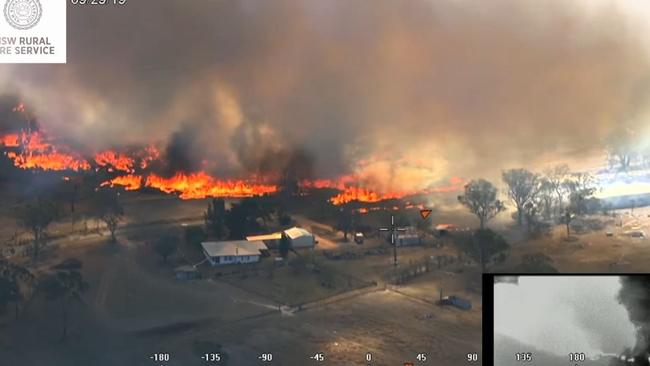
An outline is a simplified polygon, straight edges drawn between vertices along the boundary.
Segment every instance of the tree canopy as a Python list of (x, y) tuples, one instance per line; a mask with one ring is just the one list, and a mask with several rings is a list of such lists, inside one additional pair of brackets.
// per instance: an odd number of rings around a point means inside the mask
[(458, 196), (458, 201), (469, 209), (474, 214), (479, 218), (480, 224), (480, 228), (484, 229), (488, 221), (489, 221), (505, 209), (503, 203), (497, 199), (497, 189), (489, 181), (482, 179), (477, 180), (473, 180), (466, 185), (464, 191), (464, 195)]

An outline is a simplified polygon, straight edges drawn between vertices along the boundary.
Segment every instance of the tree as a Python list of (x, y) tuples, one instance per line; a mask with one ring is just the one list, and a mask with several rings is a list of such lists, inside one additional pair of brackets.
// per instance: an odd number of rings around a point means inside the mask
[(253, 199), (248, 198), (243, 200), (238, 204), (234, 204), (226, 214), (226, 224), (231, 238), (236, 239), (240, 239), (244, 238), (252, 233), (259, 232), (261, 228), (260, 222), (258, 220), (262, 220), (263, 213), (258, 202)]
[(635, 158), (639, 155), (639, 151), (636, 150), (636, 146), (638, 142), (637, 133), (630, 127), (616, 129), (608, 138), (607, 149), (608, 159), (611, 167), (621, 172), (627, 173), (629, 170)]
[(281, 227), (287, 227), (291, 226), (293, 221), (290, 215), (283, 211), (279, 211), (278, 214), (278, 221)]
[(562, 213), (563, 209), (563, 203), (565, 199), (567, 193), (565, 181), (569, 178), (570, 174), (569, 166), (565, 164), (561, 164), (554, 167), (555, 168), (550, 169), (545, 172), (546, 179), (551, 188), (555, 193), (557, 200), (557, 214), (558, 216)]
[(527, 170), (523, 169), (513, 169), (502, 172), (502, 179), (507, 185), (507, 193), (508, 195), (515, 205), (517, 210), (517, 223), (522, 226), (526, 204), (534, 200), (540, 189), (540, 180), (538, 175)]
[(552, 264), (552, 259), (544, 254), (542, 253), (534, 253), (532, 254), (526, 254), (522, 256), (522, 262), (516, 266), (514, 272), (527, 273), (558, 273), (558, 271)]
[(546, 177), (540, 179), (539, 193), (535, 200), (531, 201), (541, 212), (542, 217), (546, 220), (550, 220), (552, 214), (553, 208), (553, 203), (555, 192), (553, 183)]
[(479, 229), (472, 235), (472, 240), (474, 248), (474, 252), (472, 253), (481, 265), (482, 271), (485, 272), (487, 264), (488, 264), (493, 256), (508, 249), (509, 245), (502, 236), (489, 229)]
[(205, 239), (205, 233), (202, 227), (198, 226), (190, 226), (185, 228), (184, 233), (185, 242), (191, 246), (197, 248), (201, 248), (201, 244)]
[(222, 199), (218, 199), (214, 198), (208, 205), (208, 209), (204, 214), (204, 220), (207, 233), (217, 239), (225, 239), (228, 235), (228, 230), (226, 226), (226, 216), (225, 201)]
[(40, 198), (38, 198), (35, 203), (30, 203), (18, 212), (18, 220), (20, 225), (31, 232), (33, 237), (33, 260), (36, 260), (45, 239), (47, 228), (58, 216), (59, 212), (58, 208), (52, 201)]
[(596, 179), (592, 175), (588, 173), (577, 172), (569, 175), (569, 177), (565, 180), (564, 184), (565, 188), (569, 193), (569, 195), (577, 193), (588, 196), (594, 194), (597, 190), (596, 183)]
[(597, 190), (596, 185), (595, 178), (591, 175), (587, 173), (575, 173), (564, 183), (569, 193), (569, 203), (564, 213), (569, 212), (575, 216), (581, 216), (590, 213), (594, 205), (598, 206), (597, 199), (593, 197)]
[(122, 220), (124, 213), (123, 207), (119, 201), (117, 193), (111, 190), (101, 189), (94, 193), (92, 200), (93, 209), (98, 218), (102, 220), (106, 225), (110, 233), (112, 243), (117, 243), (116, 233), (119, 223)]
[(483, 179), (473, 180), (466, 185), (464, 189), (464, 195), (458, 196), (458, 201), (469, 209), (474, 214), (477, 216), (480, 222), (480, 229), (484, 229), (488, 221), (489, 221), (505, 209), (503, 203), (497, 199), (497, 190), (492, 183)]
[(16, 319), (18, 316), (21, 305), (24, 306), (31, 296), (35, 283), (35, 276), (26, 268), (10, 262), (5, 259), (0, 259), (0, 312), (6, 311), (7, 307), (10, 303), (14, 304)]
[(286, 233), (282, 232), (281, 237), (279, 244), (279, 251), (280, 255), (284, 258), (288, 258), (287, 257), (291, 248), (291, 243)]
[(350, 207), (344, 206), (339, 209), (339, 216), (338, 220), (337, 229), (344, 233), (344, 241), (348, 242), (348, 233), (350, 233), (353, 228), (353, 216)]
[(571, 223), (575, 217), (576, 216), (571, 207), (568, 207), (565, 211), (565, 212), (562, 218), (562, 223), (564, 223), (566, 227), (567, 240), (571, 237), (570, 226)]
[(68, 309), (72, 302), (79, 302), (83, 303), (83, 294), (88, 290), (89, 286), (84, 280), (80, 271), (82, 267), (81, 261), (76, 260), (69, 260), (63, 262), (56, 266), (52, 267), (54, 273), (47, 274), (40, 280), (39, 288), (45, 295), (46, 299), (53, 301), (61, 301), (62, 318), (63, 322), (62, 336), (62, 340), (65, 340), (67, 336), (68, 320)]
[(169, 234), (160, 237), (155, 243), (154, 248), (157, 254), (158, 254), (162, 257), (164, 262), (166, 262), (169, 256), (176, 252), (179, 239), (176, 236)]

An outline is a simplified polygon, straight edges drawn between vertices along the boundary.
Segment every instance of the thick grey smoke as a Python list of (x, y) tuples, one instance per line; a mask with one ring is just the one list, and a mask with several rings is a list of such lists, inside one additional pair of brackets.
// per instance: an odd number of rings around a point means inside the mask
[(650, 277), (643, 275), (638, 276), (627, 276), (621, 277), (621, 289), (619, 293), (619, 301), (627, 308), (630, 321), (635, 325), (637, 336), (637, 341), (632, 351), (632, 355), (637, 358), (635, 365), (646, 365), (650, 364)]
[(500, 0), (485, 2), (452, 0), (372, 1), (247, 0), (243, 1), (136, 0), (123, 7), (69, 7), (68, 64), (57, 66), (3, 66), (0, 70), (0, 87), (5, 94), (18, 93), (37, 114), (47, 129), (91, 148), (182, 140), (184, 160), (206, 163), (223, 175), (263, 171), (278, 161), (291, 161), (296, 154), (313, 163), (309, 175), (324, 176), (355, 172), (398, 188), (423, 187), (457, 175), (469, 177), (493, 174), (508, 166), (534, 162), (554, 155), (576, 156), (602, 148), (604, 138), (625, 121), (638, 119), (647, 103), (650, 68), (641, 22), (616, 6), (594, 8), (585, 6), (589, 1)]

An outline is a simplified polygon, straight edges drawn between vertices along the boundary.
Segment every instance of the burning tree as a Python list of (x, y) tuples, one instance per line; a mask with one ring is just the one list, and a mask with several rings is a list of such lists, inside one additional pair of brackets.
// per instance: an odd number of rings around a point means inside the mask
[(526, 206), (530, 203), (534, 201), (541, 188), (540, 179), (538, 175), (525, 169), (513, 169), (502, 172), (502, 180), (508, 185), (507, 192), (508, 195), (515, 205), (517, 210), (517, 221), (519, 225), (522, 225), (525, 214)]
[(492, 183), (483, 179), (473, 180), (465, 186), (464, 195), (458, 196), (458, 201), (469, 209), (474, 214), (479, 218), (480, 224), (480, 229), (484, 229), (487, 222), (505, 209), (503, 203), (497, 199), (497, 190)]
[(33, 237), (33, 259), (36, 260), (45, 239), (47, 228), (58, 216), (58, 208), (52, 201), (42, 198), (38, 198), (35, 203), (27, 204), (23, 209), (18, 212), (18, 220), (20, 225), (30, 231)]

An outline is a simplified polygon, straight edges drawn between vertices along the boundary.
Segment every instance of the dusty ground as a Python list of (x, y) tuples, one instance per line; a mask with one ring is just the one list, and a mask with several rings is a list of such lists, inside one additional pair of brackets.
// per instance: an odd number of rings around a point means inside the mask
[[(563, 273), (605, 273), (646, 272), (650, 261), (650, 238), (631, 238), (626, 232), (637, 230), (644, 230), (646, 234), (650, 234), (650, 208), (640, 208), (631, 213), (630, 210), (621, 210), (616, 212), (617, 217), (597, 217), (604, 222), (610, 223), (601, 230), (597, 230), (582, 234), (573, 234), (574, 240), (566, 241), (566, 232), (564, 226), (556, 226), (551, 236), (526, 242), (512, 242), (513, 249), (509, 260), (495, 270), (506, 270), (516, 264), (524, 254), (535, 253), (543, 253), (553, 259), (553, 266)], [(611, 232), (613, 236), (607, 236), (606, 232)]]
[[(121, 365), (158, 365), (148, 358), (155, 352), (171, 353), (171, 361), (164, 365), (205, 365), (193, 348), (196, 340), (204, 340), (221, 345), (230, 358), (230, 365), (262, 365), (257, 358), (261, 353), (273, 353), (274, 361), (270, 365), (303, 365), (316, 363), (307, 358), (317, 352), (323, 352), (329, 365), (362, 365), (367, 352), (373, 355), (372, 365), (387, 365), (413, 361), (418, 353), (427, 353), (430, 364), (466, 365), (466, 353), (481, 353), (481, 303), (464, 280), (478, 275), (458, 274), (442, 269), (398, 288), (386, 290), (379, 284), (376, 290), (331, 304), (285, 315), (277, 309), (285, 295), (261, 276), (245, 278), (249, 285), (268, 287), (274, 296), (247, 290), (245, 284), (211, 279), (191, 282), (178, 282), (173, 277), (173, 269), (183, 258), (173, 258), (166, 265), (145, 246), (145, 239), (158, 232), (180, 227), (181, 222), (128, 228), (120, 231), (118, 246), (107, 244), (105, 235), (57, 239), (39, 265), (44, 268), (67, 257), (77, 257), (84, 262), (83, 274), (91, 286), (83, 304), (72, 305), (69, 338), (61, 342), (60, 304), (37, 299), (17, 321), (8, 316), (0, 320), (0, 364), (28, 366)], [(369, 281), (377, 280), (392, 264), (392, 251), (366, 256), (362, 259), (330, 261), (322, 258), (333, 270)], [(468, 312), (433, 305), (440, 287), (472, 298), (476, 307)], [(327, 239), (334, 244), (326, 249), (361, 253), (386, 245), (378, 240), (369, 240), (361, 246), (340, 241), (337, 232)], [(400, 260), (404, 263), (451, 250), (427, 248), (400, 248)], [(305, 284), (320, 285), (312, 280), (292, 279), (288, 271), (276, 280), (288, 287), (303, 288)], [(190, 208), (178, 210), (184, 216), (199, 212), (200, 205), (192, 203)], [(156, 205), (150, 200), (137, 210), (147, 211)], [(312, 254), (322, 256), (323, 247)]]

